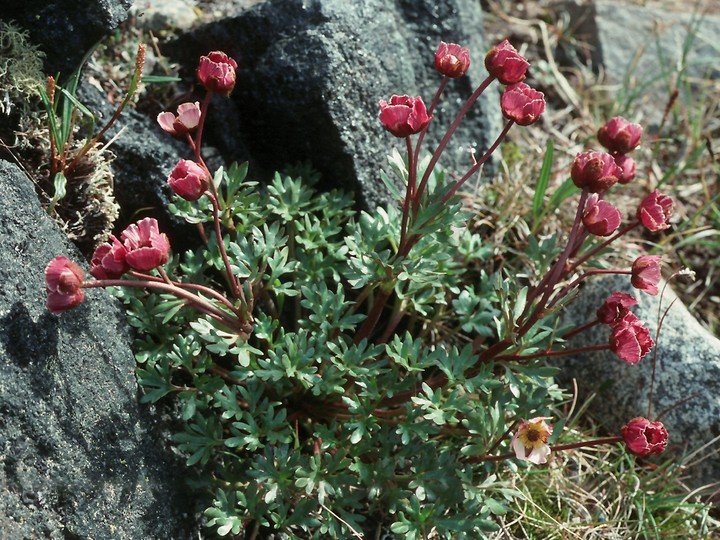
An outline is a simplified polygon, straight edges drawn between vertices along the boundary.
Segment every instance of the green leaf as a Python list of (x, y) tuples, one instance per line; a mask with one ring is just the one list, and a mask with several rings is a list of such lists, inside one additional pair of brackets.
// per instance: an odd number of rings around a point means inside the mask
[(54, 191), (53, 196), (49, 204), (48, 211), (51, 215), (54, 211), (56, 204), (66, 196), (67, 177), (61, 172), (57, 172), (54, 179), (53, 184)]
[(554, 148), (553, 141), (550, 137), (548, 141), (534, 195), (532, 207), (533, 223), (533, 231), (536, 228), (538, 221), (543, 212), (544, 199), (550, 177), (553, 161)]

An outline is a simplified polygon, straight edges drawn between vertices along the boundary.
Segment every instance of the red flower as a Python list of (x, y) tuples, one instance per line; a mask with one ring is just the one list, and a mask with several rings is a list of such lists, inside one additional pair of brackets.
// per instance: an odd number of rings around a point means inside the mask
[(520, 55), (516, 49), (506, 40), (489, 50), (485, 58), (485, 65), (490, 75), (498, 79), (501, 84), (508, 85), (518, 83), (523, 80), (530, 65), (525, 57)]
[(84, 292), (82, 289), (82, 282), (85, 276), (84, 271), (75, 263), (63, 256), (57, 256), (49, 262), (45, 269), (45, 279), (48, 296), (47, 301), (47, 308), (52, 313), (60, 313), (73, 308), (82, 303), (84, 296)]
[(202, 197), (208, 188), (209, 184), (209, 176), (206, 170), (195, 162), (190, 160), (180, 160), (168, 177), (168, 182), (172, 191), (187, 201), (195, 201)]
[(621, 170), (621, 174), (617, 181), (621, 184), (627, 184), (636, 178), (636, 163), (632, 158), (624, 154), (615, 154), (614, 156), (615, 162)]
[(122, 276), (130, 268), (126, 261), (126, 257), (127, 251), (125, 247), (115, 236), (110, 236), (110, 242), (99, 245), (96, 249), (92, 257), (91, 262), (90, 274), (97, 279), (116, 279)]
[(199, 101), (192, 103), (183, 103), (177, 107), (177, 117), (171, 112), (162, 112), (157, 116), (157, 120), (161, 128), (165, 131), (176, 136), (180, 136), (195, 130), (199, 124), (201, 116), (201, 111)]
[(468, 70), (470, 63), (469, 53), (468, 49), (453, 43), (446, 43), (441, 41), (436, 52), (434, 57), (436, 70), (446, 77), (453, 78), (457, 78), (463, 76)]
[(664, 451), (668, 442), (668, 432), (661, 422), (653, 422), (641, 417), (636, 417), (621, 428), (621, 434), (629, 452), (639, 457), (646, 457), (650, 455), (658, 455)]
[(621, 222), (621, 216), (619, 211), (610, 203), (603, 200), (599, 200), (598, 194), (592, 194), (588, 199), (582, 219), (583, 224), (590, 233), (597, 236), (608, 236), (617, 230)]
[(644, 327), (642, 322), (632, 313), (628, 311), (618, 321), (613, 324), (609, 342), (611, 350), (617, 355), (620, 360), (632, 365), (638, 363), (651, 349), (655, 345), (648, 330)]
[(544, 111), (545, 107), (545, 103), (544, 94), (532, 88), (524, 83), (520, 82), (506, 87), (501, 97), (501, 107), (503, 114), (507, 119), (512, 120), (519, 125), (525, 126), (534, 123)]
[(201, 56), (198, 68), (198, 77), (203, 86), (209, 91), (225, 95), (229, 95), (233, 89), (236, 81), (236, 75), (237, 63), (223, 52), (219, 51), (214, 51), (205, 56)]
[(655, 190), (646, 197), (641, 203), (638, 209), (637, 216), (643, 225), (650, 231), (654, 232), (666, 229), (670, 227), (669, 220), (673, 213), (674, 209), (674, 204), (672, 198)]
[(432, 117), (428, 115), (425, 105), (420, 97), (412, 97), (405, 95), (399, 96), (394, 94), (388, 103), (383, 100), (379, 100), (380, 111), (379, 118), (385, 128), (394, 135), (398, 137), (406, 137), (420, 132), (427, 126)]
[(605, 301), (597, 311), (597, 318), (602, 323), (611, 325), (617, 322), (625, 316), (629, 312), (628, 308), (638, 304), (637, 298), (629, 294), (620, 292), (613, 292)]
[(615, 152), (624, 154), (629, 152), (636, 148), (640, 143), (642, 132), (642, 127), (638, 124), (631, 123), (623, 117), (616, 117), (611, 119), (603, 126), (599, 130), (597, 134), (600, 143), (611, 152)]
[(612, 155), (604, 152), (592, 151), (588, 151), (577, 154), (573, 163), (571, 171), (571, 178), (576, 186), (594, 193), (602, 193), (614, 185), (618, 180), (622, 173), (621, 169), (617, 166)]
[(660, 264), (662, 256), (645, 255), (638, 258), (634, 261), (631, 271), (631, 284), (636, 288), (644, 291), (652, 295), (658, 294), (658, 284), (661, 278)]
[(145, 218), (134, 224), (129, 225), (120, 235), (127, 253), (125, 258), (128, 265), (135, 270), (148, 271), (166, 263), (169, 258), (169, 242), (167, 236), (159, 232), (157, 220), (151, 218)]

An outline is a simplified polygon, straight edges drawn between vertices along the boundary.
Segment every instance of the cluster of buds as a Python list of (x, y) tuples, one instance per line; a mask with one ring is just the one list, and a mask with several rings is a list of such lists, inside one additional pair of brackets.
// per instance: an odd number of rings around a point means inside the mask
[(169, 258), (170, 246), (167, 236), (159, 232), (157, 220), (151, 218), (144, 218), (136, 223), (130, 224), (121, 234), (119, 239), (112, 235), (109, 241), (98, 246), (92, 256), (90, 274), (96, 279), (92, 281), (84, 281), (85, 273), (77, 264), (63, 256), (56, 256), (45, 268), (45, 278), (48, 295), (47, 306), (50, 313), (60, 313), (78, 306), (84, 299), (83, 288), (105, 286), (112, 280), (117, 280), (125, 274), (130, 273), (137, 276), (137, 272), (148, 272), (165, 264)]
[[(163, 269), (170, 256), (170, 244), (167, 236), (159, 231), (158, 222), (153, 218), (145, 218), (128, 226), (118, 237), (110, 236), (109, 240), (96, 248), (91, 260), (90, 273), (95, 279), (85, 281), (85, 273), (77, 264), (62, 256), (55, 257), (46, 267), (45, 278), (48, 295), (47, 306), (51, 313), (61, 313), (77, 306), (84, 301), (84, 289), (96, 287), (132, 287), (158, 290), (172, 294), (186, 301), (187, 305), (196, 309), (242, 334), (249, 332), (252, 309), (232, 271), (223, 241), (218, 243), (225, 266), (226, 274), (236, 301), (232, 301), (209, 287), (172, 281)], [(168, 176), (168, 185), (175, 194), (188, 201), (195, 201), (206, 195), (212, 204), (216, 235), (220, 237), (219, 205), (216, 188), (210, 180), (211, 175), (201, 156), (201, 136), (212, 94), (229, 95), (235, 84), (237, 63), (223, 52), (216, 51), (201, 57), (197, 71), (198, 79), (207, 91), (203, 102), (189, 102), (180, 104), (176, 109), (177, 114), (170, 112), (160, 113), (157, 118), (159, 126), (170, 135), (186, 139), (194, 154), (193, 159), (181, 159)]]

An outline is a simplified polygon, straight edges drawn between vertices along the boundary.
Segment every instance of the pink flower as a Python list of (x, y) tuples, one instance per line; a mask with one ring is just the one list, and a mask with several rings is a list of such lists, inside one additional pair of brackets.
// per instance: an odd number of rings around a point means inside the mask
[(82, 289), (82, 282), (85, 276), (84, 271), (75, 263), (63, 256), (57, 256), (49, 262), (45, 269), (45, 279), (48, 296), (47, 301), (47, 308), (52, 313), (60, 313), (78, 306), (84, 300), (84, 292)]
[(126, 261), (126, 257), (127, 251), (124, 245), (114, 236), (110, 236), (110, 242), (103, 243), (97, 247), (92, 257), (91, 262), (90, 274), (97, 279), (116, 279), (122, 276), (130, 268)]
[(201, 56), (198, 68), (198, 77), (203, 86), (209, 91), (225, 95), (229, 95), (233, 89), (236, 81), (236, 75), (237, 63), (223, 52), (219, 51), (214, 51), (205, 56)]
[(530, 65), (525, 57), (520, 55), (516, 49), (506, 40), (489, 50), (485, 58), (485, 65), (490, 75), (498, 79), (501, 84), (508, 85), (518, 83), (523, 80)]
[(668, 432), (661, 422), (653, 422), (641, 417), (636, 417), (621, 428), (621, 434), (629, 452), (639, 457), (646, 457), (652, 455), (658, 455), (664, 451), (668, 442)]
[(608, 236), (617, 230), (621, 222), (621, 216), (619, 211), (610, 203), (603, 200), (599, 200), (599, 196), (594, 193), (588, 199), (582, 219), (583, 224), (590, 233), (597, 236)]
[(609, 342), (611, 350), (617, 355), (620, 360), (632, 365), (638, 363), (651, 349), (654, 345), (654, 342), (650, 336), (649, 331), (644, 327), (642, 322), (632, 313), (628, 311), (618, 321), (613, 324)]
[(660, 264), (662, 256), (645, 255), (637, 258), (632, 265), (631, 274), (631, 284), (636, 288), (644, 291), (652, 295), (658, 294), (658, 284), (661, 278)]
[(548, 425), (544, 420), (550, 420), (552, 417), (536, 417), (526, 421), (522, 422), (515, 433), (511, 441), (511, 445), (518, 459), (530, 462), (536, 464), (543, 464), (547, 462), (547, 458), (552, 451), (548, 443), (548, 439), (552, 433), (552, 426)]
[(629, 312), (628, 308), (638, 304), (638, 302), (635, 297), (629, 294), (620, 292), (613, 292), (605, 301), (597, 311), (597, 317), (600, 322), (604, 324), (608, 324), (612, 325), (620, 320)]
[(453, 78), (457, 78), (463, 76), (468, 70), (470, 63), (469, 53), (468, 49), (453, 43), (446, 43), (441, 41), (435, 53), (435, 66), (436, 70), (446, 77)]
[(544, 94), (532, 88), (524, 83), (520, 82), (506, 87), (501, 97), (501, 107), (503, 114), (507, 119), (512, 120), (519, 125), (525, 126), (533, 123), (539, 119), (540, 115), (544, 112), (545, 106)]
[(128, 226), (120, 235), (127, 252), (125, 259), (128, 265), (132, 268), (139, 271), (148, 271), (166, 263), (169, 258), (169, 240), (165, 234), (159, 232), (157, 221), (153, 218), (145, 218)]
[(425, 105), (420, 97), (412, 97), (405, 95), (399, 96), (394, 94), (388, 103), (383, 100), (379, 100), (380, 111), (379, 118), (385, 128), (391, 133), (397, 137), (406, 137), (420, 132), (427, 126), (432, 117), (428, 115)]
[(157, 117), (157, 121), (163, 130), (175, 136), (180, 136), (193, 131), (198, 127), (201, 116), (201, 111), (199, 101), (192, 103), (183, 103), (177, 107), (177, 117), (171, 112), (162, 112)]
[(641, 223), (650, 231), (654, 232), (670, 228), (669, 219), (673, 215), (674, 205), (672, 198), (655, 190), (646, 197), (641, 203), (638, 209), (637, 216)]
[(636, 178), (636, 163), (632, 158), (624, 154), (615, 154), (614, 157), (616, 165), (621, 169), (621, 174), (617, 181), (621, 184), (627, 184)]
[(573, 163), (571, 170), (571, 178), (576, 186), (594, 193), (602, 193), (617, 183), (622, 171), (615, 163), (613, 156), (604, 152), (588, 151), (577, 154)]
[(186, 160), (182, 159), (178, 163), (168, 177), (168, 182), (172, 191), (187, 201), (195, 201), (202, 197), (208, 188), (210, 179), (206, 170), (195, 162), (191, 160)]
[(600, 143), (611, 152), (615, 152), (624, 154), (629, 152), (636, 148), (640, 143), (642, 132), (642, 128), (639, 124), (631, 123), (623, 117), (616, 117), (611, 119), (599, 129), (597, 136)]

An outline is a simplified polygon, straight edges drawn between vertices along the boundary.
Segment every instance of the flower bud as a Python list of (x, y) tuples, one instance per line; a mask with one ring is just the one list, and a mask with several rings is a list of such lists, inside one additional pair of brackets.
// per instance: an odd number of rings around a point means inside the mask
[(653, 422), (641, 417), (636, 417), (621, 428), (621, 434), (629, 452), (639, 457), (647, 457), (651, 455), (657, 455), (663, 452), (667, 445), (669, 436), (667, 430), (661, 422)]
[(184, 199), (190, 201), (195, 201), (202, 197), (208, 188), (209, 184), (209, 176), (206, 170), (195, 162), (191, 160), (184, 160), (180, 160), (168, 177), (168, 183), (173, 192)]
[(520, 55), (516, 49), (506, 40), (489, 50), (485, 58), (485, 65), (490, 75), (498, 79), (501, 84), (508, 85), (518, 83), (525, 79), (526, 73), (530, 65), (526, 58)]
[(148, 271), (166, 263), (169, 258), (169, 240), (165, 234), (159, 232), (158, 223), (154, 218), (145, 218), (128, 226), (121, 234), (121, 239), (127, 251), (125, 259), (128, 265), (133, 269), (140, 271)]
[(621, 222), (621, 216), (619, 211), (610, 203), (603, 200), (599, 200), (598, 194), (592, 194), (588, 199), (582, 219), (582, 223), (591, 234), (598, 236), (608, 236), (617, 230)]
[(652, 295), (657, 295), (658, 291), (658, 284), (661, 278), (660, 264), (662, 256), (645, 255), (638, 258), (634, 261), (631, 271), (631, 284), (636, 288), (644, 291)]
[(617, 181), (621, 184), (627, 184), (636, 178), (636, 163), (632, 158), (624, 154), (615, 154), (614, 157), (616, 165), (621, 169), (621, 173)]
[(654, 343), (647, 328), (643, 324), (634, 314), (628, 311), (622, 318), (612, 325), (612, 328), (609, 341), (610, 349), (617, 355), (619, 359), (631, 365), (638, 363), (653, 347)]
[(669, 220), (673, 214), (674, 208), (673, 199), (669, 196), (663, 194), (656, 190), (646, 197), (641, 203), (638, 209), (637, 216), (641, 223), (650, 231), (655, 232), (666, 229), (670, 227)]
[(642, 132), (642, 128), (639, 124), (631, 123), (623, 117), (616, 117), (611, 119), (599, 129), (597, 136), (600, 143), (611, 152), (615, 152), (624, 154), (629, 152), (636, 148), (640, 143)]
[(463, 76), (468, 70), (470, 63), (469, 53), (468, 49), (453, 43), (446, 43), (441, 41), (435, 53), (435, 66), (436, 70), (446, 77), (453, 78), (457, 78)]
[(198, 77), (202, 85), (209, 91), (225, 95), (229, 95), (233, 90), (236, 80), (236, 75), (237, 63), (225, 53), (220, 51), (214, 51), (205, 56), (201, 56), (198, 68)]
[(104, 243), (97, 247), (92, 257), (91, 262), (90, 274), (97, 279), (117, 279), (130, 269), (125, 259), (127, 252), (126, 248), (116, 237), (111, 235), (110, 242)]
[(571, 177), (575, 185), (582, 189), (586, 189), (593, 193), (602, 193), (618, 182), (619, 177), (622, 173), (620, 169), (615, 163), (613, 156), (604, 152), (588, 151), (577, 154), (573, 163), (571, 171)]
[(612, 325), (620, 320), (629, 312), (628, 308), (638, 304), (637, 298), (629, 294), (620, 292), (613, 292), (605, 301), (597, 311), (597, 317), (599, 322)]
[(545, 106), (544, 94), (532, 88), (524, 83), (520, 82), (506, 87), (501, 97), (501, 107), (503, 114), (507, 119), (512, 120), (519, 125), (525, 126), (533, 123), (539, 119), (540, 115), (544, 112)]
[(550, 420), (552, 417), (535, 417), (520, 424), (511, 441), (511, 445), (518, 459), (531, 462), (535, 464), (543, 464), (547, 462), (547, 458), (551, 452), (548, 439), (552, 433), (552, 426), (548, 425), (544, 420)]
[(164, 131), (176, 136), (181, 136), (187, 133), (191, 133), (196, 129), (199, 124), (201, 115), (201, 111), (199, 101), (192, 103), (184, 103), (178, 106), (177, 110), (178, 114), (177, 116), (170, 112), (163, 112), (158, 115), (157, 119), (158, 123)]
[(384, 127), (391, 133), (397, 137), (406, 137), (420, 132), (427, 126), (432, 117), (428, 115), (425, 105), (420, 97), (412, 97), (405, 95), (399, 96), (393, 94), (389, 103), (383, 100), (379, 100), (380, 111), (379, 118)]
[(84, 292), (82, 289), (82, 282), (85, 276), (84, 271), (75, 263), (63, 256), (57, 256), (49, 262), (45, 269), (45, 275), (46, 289), (48, 294), (47, 301), (47, 307), (50, 312), (55, 314), (63, 312), (73, 308), (82, 303), (84, 296)]

